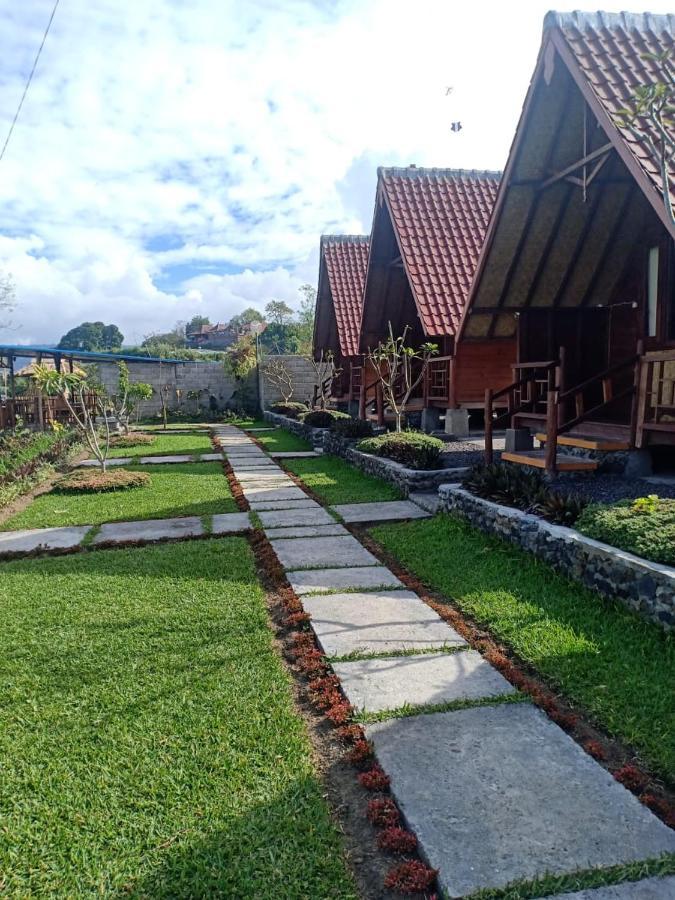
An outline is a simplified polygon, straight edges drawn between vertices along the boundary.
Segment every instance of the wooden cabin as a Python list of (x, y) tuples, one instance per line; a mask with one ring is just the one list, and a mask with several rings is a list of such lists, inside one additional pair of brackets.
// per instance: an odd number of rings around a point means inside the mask
[(319, 359), (321, 354), (332, 353), (337, 368), (341, 370), (332, 387), (332, 397), (339, 404), (348, 404), (353, 394), (358, 394), (360, 386), (361, 360), (358, 349), (362, 299), (369, 254), (369, 237), (360, 235), (322, 235), (320, 242), (320, 264), (313, 337), (315, 359)]
[[(408, 326), (407, 342), (416, 347), (425, 342), (437, 343), (439, 349), (408, 408), (422, 411), (421, 424), (427, 430), (435, 430), (444, 417), (446, 431), (458, 434), (468, 433), (469, 409), (483, 409), (485, 386), (510, 383), (516, 350), (515, 337), (490, 336), (462, 345), (457, 343), (457, 334), (499, 185), (500, 173), (495, 172), (411, 167), (405, 168), (380, 168), (361, 321), (359, 350), (365, 353), (387, 337), (390, 322), (396, 338)], [(373, 412), (381, 423), (387, 417), (376, 388), (375, 372), (367, 372), (361, 380), (361, 412)]]
[[(640, 448), (675, 444), (675, 223), (666, 206), (664, 191), (675, 205), (675, 181), (672, 168), (666, 186), (661, 182), (660, 161), (650, 150), (648, 138), (620, 125), (620, 113), (638, 87), (659, 81), (657, 62), (644, 54), (673, 53), (673, 16), (585, 13), (547, 14), (541, 49), (501, 184), (461, 327), (462, 343), (479, 345), (495, 337), (516, 341), (517, 357), (509, 387), (492, 380), (486, 400), (486, 421), (539, 432), (547, 450), (504, 455), (548, 470), (573, 467), (558, 449), (570, 444), (600, 449)], [(506, 402), (508, 413), (498, 418), (494, 408)]]

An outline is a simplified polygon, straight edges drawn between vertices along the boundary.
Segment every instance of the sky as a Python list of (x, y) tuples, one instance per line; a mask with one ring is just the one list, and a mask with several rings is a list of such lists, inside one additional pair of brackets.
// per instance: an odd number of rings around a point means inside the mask
[[(27, 98), (0, 168), (0, 269), (14, 277), (18, 302), (9, 328), (0, 328), (0, 343), (53, 342), (83, 320), (117, 323), (129, 345), (198, 314), (223, 322), (250, 305), (262, 310), (270, 299), (282, 299), (297, 308), (299, 285), (317, 281), (319, 237), (323, 233), (370, 233), (377, 165), (408, 165), (488, 169), (503, 169), (540, 44), (543, 15), (551, 4), (528, 0), (516, 4), (495, 0), (235, 0), (61, 0)], [(4, 140), (53, 5), (53, 0), (0, 0), (0, 144)], [(651, 12), (668, 12), (668, 2), (650, 2)], [(619, 11), (626, 3), (603, 3), (604, 10)], [(558, 9), (598, 9), (578, 2)], [(454, 121), (462, 122), (462, 131), (450, 131)]]

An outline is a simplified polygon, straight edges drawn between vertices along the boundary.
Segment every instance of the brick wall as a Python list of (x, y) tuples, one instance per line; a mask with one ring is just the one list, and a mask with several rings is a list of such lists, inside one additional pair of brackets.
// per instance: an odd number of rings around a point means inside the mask
[[(302, 356), (294, 355), (277, 355), (266, 357), (261, 364), (261, 368), (264, 369), (265, 361), (281, 361), (291, 375), (294, 391), (293, 389), (292, 401), (311, 402), (315, 380), (315, 374), (311, 362)], [(282, 397), (281, 393), (277, 387), (273, 385), (261, 370), (260, 381), (261, 405), (264, 409)]]

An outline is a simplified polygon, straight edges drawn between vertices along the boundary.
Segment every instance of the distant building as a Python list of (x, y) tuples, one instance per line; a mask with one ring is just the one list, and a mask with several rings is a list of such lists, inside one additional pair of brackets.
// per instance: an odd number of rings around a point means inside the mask
[(193, 349), (216, 350), (225, 350), (237, 341), (240, 337), (262, 333), (266, 327), (266, 323), (248, 323), (236, 329), (225, 323), (203, 324), (198, 327), (186, 330), (186, 339), (187, 347)]

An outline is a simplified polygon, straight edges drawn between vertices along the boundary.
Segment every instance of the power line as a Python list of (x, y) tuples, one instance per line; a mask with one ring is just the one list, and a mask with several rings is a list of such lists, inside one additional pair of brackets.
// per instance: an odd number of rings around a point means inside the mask
[(33, 65), (25, 85), (21, 98), (0, 154), (0, 162), (3, 158), (14, 129), (33, 78), (43, 48), (52, 24), (57, 8), (59, 4), (59, 0), (55, 0), (53, 8), (39, 47), (33, 63)]

